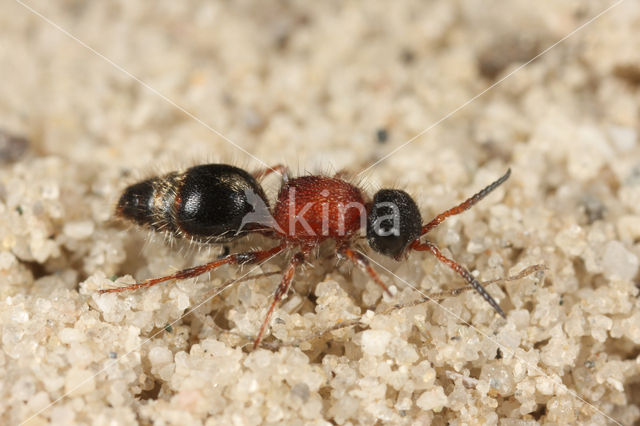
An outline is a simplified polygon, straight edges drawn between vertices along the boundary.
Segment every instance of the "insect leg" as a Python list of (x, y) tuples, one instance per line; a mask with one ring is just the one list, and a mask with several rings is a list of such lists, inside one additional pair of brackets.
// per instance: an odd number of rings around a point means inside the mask
[(364, 272), (370, 276), (372, 280), (382, 288), (388, 295), (392, 295), (388, 288), (385, 284), (381, 279), (378, 274), (373, 268), (367, 258), (360, 253), (348, 247), (343, 247), (340, 251), (352, 262), (359, 268)]
[(499, 305), (478, 281), (476, 278), (474, 278), (468, 270), (454, 260), (445, 257), (437, 247), (432, 243), (428, 241), (423, 242), (415, 241), (409, 248), (418, 251), (429, 251), (436, 256), (436, 258), (448, 266), (465, 279), (465, 281), (473, 287), (494, 309), (494, 310), (504, 318), (506, 318), (506, 315)]
[(292, 282), (296, 268), (304, 262), (305, 257), (303, 253), (299, 252), (292, 258), (284, 273), (281, 281), (274, 294), (273, 300), (256, 338), (253, 347), (255, 350), (259, 345), (262, 339), (264, 333), (269, 324), (272, 315), (276, 306), (288, 291)]
[(174, 279), (183, 279), (195, 277), (223, 265), (228, 264), (242, 265), (259, 263), (279, 253), (286, 247), (282, 244), (271, 249), (232, 254), (208, 263), (185, 269), (170, 275), (146, 280), (132, 285), (108, 289), (99, 290), (99, 293), (107, 293), (134, 290), (145, 287), (150, 287), (162, 282)]

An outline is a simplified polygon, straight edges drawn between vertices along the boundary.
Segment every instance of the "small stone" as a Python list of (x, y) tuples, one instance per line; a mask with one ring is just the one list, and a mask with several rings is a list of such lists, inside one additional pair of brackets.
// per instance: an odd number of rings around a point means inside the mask
[(29, 401), (36, 389), (35, 383), (35, 379), (29, 375), (25, 375), (12, 384), (10, 389), (11, 395), (19, 400), (24, 401)]
[(619, 218), (616, 223), (618, 235), (625, 241), (632, 241), (640, 239), (640, 216), (634, 215), (626, 215)]
[(74, 397), (86, 394), (95, 390), (95, 374), (88, 370), (84, 369), (71, 368), (68, 372), (65, 378), (65, 393), (69, 394)]
[(638, 273), (639, 262), (637, 256), (625, 248), (625, 247), (620, 241), (610, 241), (605, 245), (602, 261), (602, 266), (605, 277), (613, 279), (631, 280)]
[(64, 225), (63, 231), (65, 235), (72, 239), (81, 240), (87, 238), (93, 234), (94, 230), (94, 223), (90, 221), (76, 221), (72, 222), (69, 222)]
[(470, 240), (468, 244), (467, 243), (466, 251), (470, 253), (477, 254), (481, 253), (487, 249), (486, 241), (482, 238), (472, 238), (474, 239)]
[(68, 404), (64, 405), (54, 405), (50, 410), (50, 420), (52, 424), (65, 424), (69, 425), (75, 423), (75, 413), (73, 408)]
[(600, 342), (604, 342), (607, 338), (607, 333), (612, 327), (613, 323), (612, 319), (606, 316), (602, 315), (593, 315), (588, 318), (588, 321), (591, 327), (591, 334), (594, 339)]
[(303, 402), (307, 402), (309, 398), (310, 394), (309, 386), (305, 383), (298, 383), (291, 388), (291, 394), (300, 398)]
[(376, 356), (379, 356), (385, 353), (388, 344), (392, 336), (389, 332), (382, 330), (367, 330), (362, 333), (362, 349), (365, 354)]
[(48, 394), (44, 391), (40, 391), (34, 396), (30, 396), (28, 404), (29, 408), (34, 412), (45, 410), (50, 403), (50, 399)]
[(438, 386), (431, 390), (426, 391), (422, 393), (422, 394), (416, 402), (417, 406), (424, 410), (432, 410), (439, 413), (442, 409), (447, 405), (448, 399), (444, 392), (442, 387)]
[(554, 240), (555, 244), (565, 253), (570, 256), (579, 256), (584, 250), (587, 244), (585, 233), (581, 227), (577, 225), (573, 225), (564, 229), (557, 234)]
[(537, 377), (535, 380), (536, 388), (541, 394), (546, 395), (553, 395), (556, 386), (553, 379), (549, 375), (544, 377)]
[(29, 320), (30, 316), (29, 313), (20, 307), (15, 307), (12, 312), (10, 317), (11, 321), (17, 323), (21, 324), (25, 324)]
[(573, 146), (574, 150), (568, 158), (568, 171), (573, 178), (579, 181), (586, 181), (596, 176), (598, 172), (605, 162), (612, 157), (613, 153), (606, 138), (596, 126), (587, 125), (579, 128), (576, 136), (581, 143)]
[(625, 336), (637, 345), (640, 344), (640, 312), (637, 311), (629, 317), (621, 320), (615, 320), (614, 324), (611, 329), (611, 333), (612, 337), (616, 337)]
[(389, 133), (387, 129), (383, 128), (379, 128), (376, 132), (376, 138), (378, 143), (383, 144), (387, 142), (389, 137)]
[(16, 257), (11, 253), (7, 251), (4, 251), (0, 253), (0, 270), (6, 270), (13, 266), (16, 262)]
[(502, 363), (488, 362), (482, 368), (480, 376), (480, 380), (488, 382), (491, 388), (497, 390), (502, 396), (510, 395), (513, 391), (515, 385), (513, 376), (510, 370), (505, 367)]
[(29, 147), (30, 141), (25, 137), (9, 133), (3, 130), (0, 130), (0, 164), (4, 165), (15, 162), (22, 157)]
[(635, 147), (637, 140), (637, 132), (633, 128), (625, 126), (610, 126), (608, 130), (609, 136), (612, 141), (614, 146), (616, 150), (622, 153), (627, 152)]
[(153, 347), (149, 352), (149, 360), (154, 367), (158, 367), (169, 363), (173, 361), (173, 354), (168, 348), (164, 347)]
[(84, 334), (79, 330), (72, 328), (64, 328), (60, 331), (58, 336), (61, 342), (65, 344), (69, 344), (73, 342), (84, 341)]
[(49, 200), (53, 200), (58, 199), (60, 192), (60, 188), (58, 183), (51, 181), (43, 184), (41, 194), (43, 199)]

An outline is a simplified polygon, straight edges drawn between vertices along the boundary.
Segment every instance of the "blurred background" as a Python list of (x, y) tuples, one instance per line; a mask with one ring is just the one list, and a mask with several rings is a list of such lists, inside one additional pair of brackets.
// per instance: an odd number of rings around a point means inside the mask
[[(549, 268), (545, 290), (525, 285), (506, 291), (507, 306), (533, 312), (520, 327), (521, 345), (551, 375), (624, 425), (640, 417), (640, 313), (636, 297), (640, 248), (640, 4), (633, 1), (482, 1), (478, 0), (371, 2), (234, 1), (130, 2), (7, 0), (0, 5), (0, 301), (6, 322), (3, 337), (7, 366), (2, 402), (7, 423), (22, 421), (61, 395), (59, 386), (43, 385), (32, 354), (45, 348), (40, 332), (46, 319), (35, 320), (39, 299), (72, 300), (65, 313), (51, 314), (52, 327), (73, 327), (76, 312), (90, 309), (78, 290), (124, 274), (155, 275), (182, 256), (159, 247), (139, 253), (145, 234), (135, 230), (133, 238), (112, 225), (112, 203), (126, 184), (143, 177), (203, 162), (229, 162), (250, 169), (284, 162), (297, 173), (344, 170), (361, 175), (367, 188), (400, 186), (414, 195), (426, 218), (458, 203), (512, 167), (504, 204), (497, 198), (434, 234), (463, 263), (475, 266), (484, 280), (506, 276), (538, 262)], [(485, 359), (471, 356), (460, 364), (431, 358), (417, 346), (419, 354), (434, 363), (442, 393), (401, 392), (388, 383), (379, 396), (351, 395), (349, 408), (331, 379), (310, 392), (323, 408), (308, 417), (334, 422), (451, 422), (456, 419), (487, 424), (506, 418), (562, 423), (611, 421), (561, 390), (548, 391), (533, 378), (526, 389), (513, 383), (492, 400), (497, 408), (478, 397), (476, 409), (456, 405), (452, 379), (437, 368), (448, 368), (477, 377)], [(138, 388), (126, 381), (127, 410), (109, 414), (124, 423), (133, 419), (159, 420), (135, 399), (154, 384), (144, 356), (135, 373), (148, 376)], [(436, 264), (416, 261), (397, 270), (409, 274), (423, 288), (443, 283), (432, 275)], [(325, 353), (346, 353), (345, 364), (362, 362), (361, 352), (342, 349), (318, 350), (303, 365), (318, 369)], [(81, 409), (64, 406), (43, 421), (81, 421)], [(167, 412), (186, 410), (176, 388), (164, 387)], [(282, 402), (274, 421), (286, 421), (301, 413)], [(53, 377), (85, 377), (62, 361)], [(106, 403), (95, 397), (100, 415), (109, 417)], [(368, 369), (361, 364), (352, 373), (360, 381)], [(207, 410), (188, 418), (196, 422), (207, 418)], [(560, 361), (544, 357), (567, 352)], [(243, 423), (268, 421), (258, 415)]]

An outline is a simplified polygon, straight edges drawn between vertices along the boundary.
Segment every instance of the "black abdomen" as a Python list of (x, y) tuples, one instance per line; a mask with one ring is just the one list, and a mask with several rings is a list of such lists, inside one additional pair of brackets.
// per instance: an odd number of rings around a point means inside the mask
[(203, 241), (219, 241), (232, 239), (254, 228), (256, 224), (251, 222), (243, 223), (248, 214), (261, 207), (268, 205), (264, 193), (255, 178), (242, 169), (225, 164), (209, 164), (189, 168), (183, 173), (172, 173), (144, 181), (128, 187), (121, 196), (116, 210), (117, 214), (140, 225), (149, 226), (158, 231), (166, 231), (180, 237), (188, 237)]

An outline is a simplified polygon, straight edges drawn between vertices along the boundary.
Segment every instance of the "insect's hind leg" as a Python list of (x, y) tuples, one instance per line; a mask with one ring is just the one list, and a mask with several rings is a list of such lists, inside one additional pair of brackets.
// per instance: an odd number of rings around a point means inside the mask
[(269, 325), (270, 319), (277, 305), (290, 288), (296, 268), (304, 262), (305, 256), (301, 251), (293, 256), (283, 275), (282, 279), (274, 294), (274, 297), (266, 316), (262, 324), (258, 334), (254, 342), (253, 349), (256, 349), (259, 345), (262, 339), (264, 333)]
[(135, 290), (144, 287), (150, 287), (162, 282), (174, 279), (185, 279), (195, 277), (215, 269), (220, 266), (227, 264), (243, 265), (260, 263), (281, 252), (285, 247), (284, 243), (271, 249), (231, 254), (211, 262), (182, 270), (170, 275), (146, 280), (140, 283), (121, 287), (99, 290), (100, 294)]

